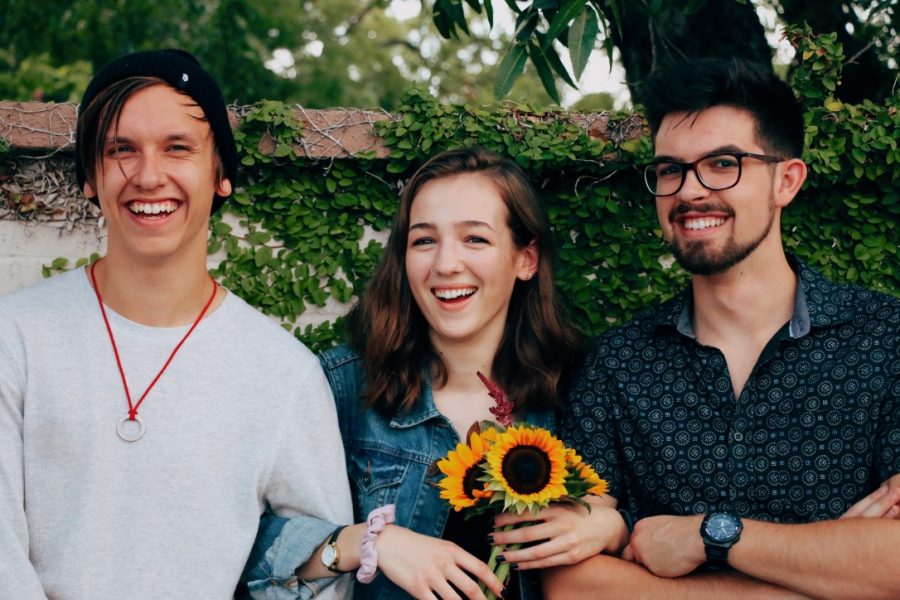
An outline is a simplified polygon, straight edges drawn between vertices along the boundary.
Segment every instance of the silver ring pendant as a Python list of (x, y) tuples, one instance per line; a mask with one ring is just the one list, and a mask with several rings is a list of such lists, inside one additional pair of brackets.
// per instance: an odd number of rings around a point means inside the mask
[[(133, 419), (128, 415), (127, 415), (121, 419), (117, 426), (117, 431), (118, 435), (123, 441), (130, 442), (135, 442), (142, 438), (145, 432), (145, 426), (140, 416), (136, 414)], [(133, 423), (137, 424), (136, 428)], [(130, 422), (131, 426), (128, 425)]]

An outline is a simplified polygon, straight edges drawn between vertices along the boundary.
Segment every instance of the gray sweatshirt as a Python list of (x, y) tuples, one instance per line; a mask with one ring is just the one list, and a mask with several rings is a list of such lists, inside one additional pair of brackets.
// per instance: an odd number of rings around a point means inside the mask
[[(315, 356), (279, 326), (232, 294), (198, 325), (139, 409), (147, 431), (141, 440), (129, 444), (118, 437), (115, 428), (129, 408), (97, 302), (84, 270), (79, 269), (0, 298), (0, 599), (44, 598), (101, 599), (230, 598), (254, 541), (260, 514), (267, 505), (286, 517), (305, 513), (335, 523), (351, 523), (352, 509), (332, 394)], [(152, 328), (130, 321), (107, 309), (134, 402), (140, 397), (188, 328)], [(345, 593), (347, 580), (328, 588), (320, 597), (340, 597)]]

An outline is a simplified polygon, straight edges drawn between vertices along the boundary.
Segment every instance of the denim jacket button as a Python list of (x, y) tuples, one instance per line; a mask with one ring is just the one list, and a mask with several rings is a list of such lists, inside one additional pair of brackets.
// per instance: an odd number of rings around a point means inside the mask
[(371, 476), (369, 473), (365, 473), (362, 478), (365, 485), (369, 485), (371, 482)]

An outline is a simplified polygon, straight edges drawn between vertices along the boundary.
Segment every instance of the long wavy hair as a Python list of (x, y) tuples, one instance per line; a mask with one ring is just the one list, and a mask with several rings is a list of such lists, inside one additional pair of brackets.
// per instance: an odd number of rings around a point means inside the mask
[(447, 383), (447, 368), (431, 346), (428, 324), (412, 295), (405, 267), (411, 205), (419, 192), (427, 182), (463, 174), (479, 174), (493, 185), (508, 209), (508, 223), (515, 245), (522, 250), (533, 242), (538, 250), (538, 267), (534, 277), (526, 281), (517, 279), (513, 290), (503, 335), (492, 365), (493, 378), (517, 408), (554, 408), (562, 394), (561, 386), (567, 373), (577, 360), (581, 345), (580, 336), (568, 319), (556, 289), (553, 266), (554, 254), (551, 232), (535, 192), (523, 170), (509, 159), (478, 146), (442, 152), (433, 157), (417, 170), (402, 191), (397, 215), (381, 260), (363, 296), (347, 318), (350, 343), (362, 358), (366, 375), (364, 398), (367, 405), (390, 415), (409, 410), (423, 390), (427, 368), (434, 376), (434, 384), (438, 389)]

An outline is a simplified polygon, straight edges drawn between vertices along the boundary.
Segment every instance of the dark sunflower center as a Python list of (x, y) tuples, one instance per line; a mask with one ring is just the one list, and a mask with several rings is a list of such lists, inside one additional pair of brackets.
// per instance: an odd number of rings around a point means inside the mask
[(476, 464), (468, 468), (463, 479), (463, 491), (466, 496), (471, 499), (475, 499), (474, 497), (473, 490), (483, 488), (483, 483), (476, 479), (482, 474), (480, 469)]
[(530, 494), (540, 492), (550, 482), (551, 461), (543, 450), (534, 446), (516, 446), (508, 451), (502, 462), (502, 473), (509, 486), (518, 494)]

